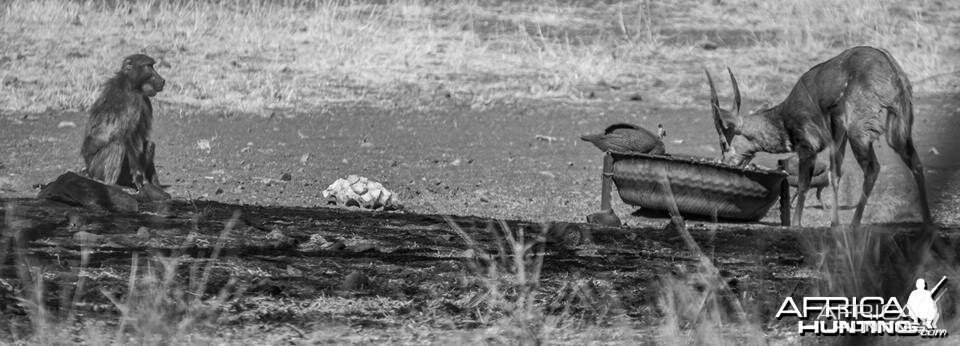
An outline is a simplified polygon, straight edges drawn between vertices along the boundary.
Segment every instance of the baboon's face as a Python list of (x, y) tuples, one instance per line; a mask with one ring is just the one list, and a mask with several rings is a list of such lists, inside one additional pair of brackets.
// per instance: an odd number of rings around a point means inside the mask
[(140, 91), (146, 96), (153, 96), (164, 89), (165, 80), (158, 74), (154, 68), (155, 60), (148, 56), (141, 54), (136, 54), (125, 58), (120, 72), (132, 81), (136, 89)]

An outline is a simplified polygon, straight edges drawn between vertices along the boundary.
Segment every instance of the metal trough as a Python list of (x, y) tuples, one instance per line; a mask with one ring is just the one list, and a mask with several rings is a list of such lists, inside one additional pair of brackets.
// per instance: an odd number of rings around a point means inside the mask
[(786, 181), (787, 174), (781, 170), (765, 170), (753, 168), (741, 168), (716, 162), (712, 159), (684, 156), (665, 156), (634, 153), (620, 153), (612, 152), (605, 155), (602, 208), (609, 209), (610, 179), (616, 185), (619, 195), (625, 203), (652, 210), (669, 211), (671, 202), (663, 186), (664, 178), (668, 181), (680, 213), (735, 220), (756, 221), (763, 217), (777, 200), (781, 199), (781, 223), (789, 226), (789, 187)]

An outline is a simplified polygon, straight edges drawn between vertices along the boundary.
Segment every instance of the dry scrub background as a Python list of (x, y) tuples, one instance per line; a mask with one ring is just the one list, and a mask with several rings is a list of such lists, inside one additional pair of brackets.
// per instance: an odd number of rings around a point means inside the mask
[[(328, 103), (360, 101), (380, 103), (451, 95), (478, 107), (501, 98), (568, 98), (582, 102), (597, 83), (644, 92), (645, 97), (673, 107), (687, 107), (705, 94), (702, 67), (718, 70), (729, 65), (740, 77), (746, 98), (776, 102), (808, 67), (852, 45), (875, 45), (892, 51), (922, 93), (957, 88), (960, 5), (952, 1), (812, 0), (790, 1), (550, 1), (535, 5), (520, 1), (146, 1), (85, 1), (13, 0), (0, 4), (0, 110), (84, 109), (92, 102), (99, 83), (116, 69), (119, 59), (138, 51), (157, 57), (170, 85), (159, 99), (176, 104), (257, 113), (273, 108), (314, 107)], [(702, 49), (711, 43), (720, 46), (714, 50)]]

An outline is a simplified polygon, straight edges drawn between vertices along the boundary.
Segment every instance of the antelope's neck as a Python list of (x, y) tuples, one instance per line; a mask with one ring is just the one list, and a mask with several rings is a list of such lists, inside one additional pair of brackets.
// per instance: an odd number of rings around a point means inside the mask
[(744, 117), (741, 127), (741, 131), (755, 146), (755, 152), (780, 153), (793, 152), (793, 146), (785, 127), (780, 113), (782, 106), (778, 105), (768, 110), (751, 116)]

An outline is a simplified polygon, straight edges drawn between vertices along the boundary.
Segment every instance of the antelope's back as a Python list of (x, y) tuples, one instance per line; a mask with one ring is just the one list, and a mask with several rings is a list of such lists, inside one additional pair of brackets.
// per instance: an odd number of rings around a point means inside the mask
[(899, 65), (887, 52), (877, 48), (866, 46), (859, 46), (845, 50), (835, 57), (813, 67), (804, 74), (791, 93), (792, 97), (801, 102), (805, 100), (816, 100), (819, 110), (826, 112), (842, 103), (848, 98), (872, 94), (877, 96), (879, 102), (886, 105), (894, 103), (903, 91), (909, 93), (909, 82)]

